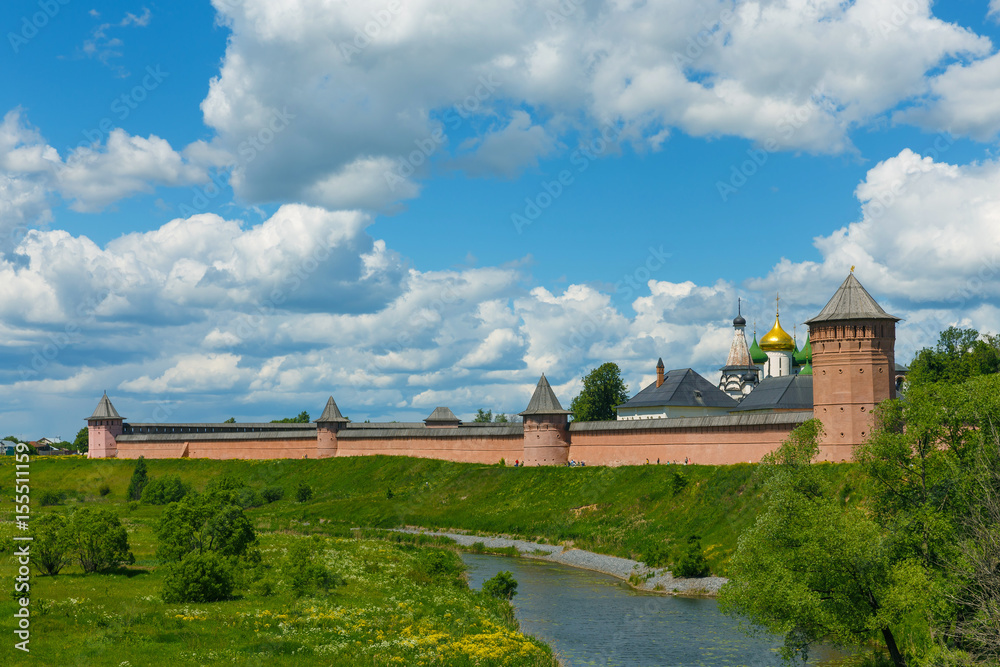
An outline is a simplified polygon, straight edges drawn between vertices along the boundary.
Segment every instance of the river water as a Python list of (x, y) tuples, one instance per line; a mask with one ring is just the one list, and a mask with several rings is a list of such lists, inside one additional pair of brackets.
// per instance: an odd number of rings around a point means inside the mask
[[(470, 554), (461, 554), (467, 566), (470, 587), (480, 590), (483, 582), (502, 570), (509, 570), (520, 585), (513, 603), (522, 631), (546, 642), (553, 648), (564, 665), (638, 666), (761, 666), (782, 664), (777, 652), (781, 640), (773, 636), (749, 637), (740, 630), (738, 621), (719, 613), (715, 599), (694, 599), (637, 592), (616, 578), (603, 574), (530, 559)], [(845, 654), (828, 647), (818, 647), (810, 657), (810, 665), (836, 665)]]

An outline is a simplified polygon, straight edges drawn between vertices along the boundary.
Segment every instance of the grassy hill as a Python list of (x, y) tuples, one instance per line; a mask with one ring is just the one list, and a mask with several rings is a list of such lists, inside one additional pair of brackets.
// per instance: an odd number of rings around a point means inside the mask
[[(255, 487), (282, 486), (286, 499), (247, 512), (261, 529), (345, 535), (353, 527), (393, 527), (407, 525), (511, 535), (542, 541), (566, 544), (602, 553), (671, 563), (690, 535), (698, 534), (714, 573), (723, 575), (740, 532), (753, 521), (761, 505), (761, 491), (753, 475), (756, 465), (708, 466), (545, 467), (519, 468), (454, 463), (434, 460), (376, 456), (314, 460), (222, 461), (181, 459), (148, 461), (149, 476), (176, 475), (197, 490), (219, 475), (234, 475)], [(38, 500), (42, 491), (54, 491), (69, 505), (79, 502), (122, 504), (135, 461), (54, 457), (33, 459), (30, 469), (34, 501)], [(858, 476), (852, 464), (817, 464), (844, 499), (854, 499)], [(1, 460), (3, 494), (10, 498), (13, 460)], [(304, 504), (295, 501), (295, 488), (302, 482), (314, 488), (313, 498)], [(158, 516), (160, 508), (138, 505), (127, 512), (136, 518)], [(102, 497), (98, 490), (106, 482), (112, 492)]]

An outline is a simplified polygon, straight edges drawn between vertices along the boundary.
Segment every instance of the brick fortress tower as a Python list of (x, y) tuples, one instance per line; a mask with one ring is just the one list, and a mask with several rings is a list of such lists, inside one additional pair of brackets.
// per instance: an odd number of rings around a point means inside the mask
[(524, 461), (526, 465), (565, 465), (569, 459), (569, 444), (568, 417), (571, 411), (563, 410), (543, 373), (526, 409), (519, 414), (523, 417), (524, 438), (523, 443)]
[(338, 447), (337, 432), (350, 421), (342, 415), (335, 401), (331, 395), (321, 416), (315, 420), (317, 435), (317, 458), (326, 458), (336, 456)]
[(826, 432), (821, 446), (821, 458), (834, 461), (851, 460), (853, 446), (862, 443), (870, 433), (873, 408), (881, 401), (895, 397), (894, 364), (895, 323), (900, 319), (886, 313), (855, 278), (852, 271), (819, 315), (807, 321), (812, 354), (814, 416), (822, 421)]
[(117, 453), (117, 447), (116, 438), (123, 433), (123, 419), (113, 406), (105, 392), (94, 412), (87, 420), (88, 424), (88, 458), (114, 458)]

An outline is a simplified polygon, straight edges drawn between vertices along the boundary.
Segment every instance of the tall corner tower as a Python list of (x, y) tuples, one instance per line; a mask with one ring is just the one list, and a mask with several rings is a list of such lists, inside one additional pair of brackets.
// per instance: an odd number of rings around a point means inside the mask
[(328, 401), (321, 416), (315, 420), (317, 431), (317, 458), (326, 458), (336, 456), (338, 447), (337, 432), (350, 421), (342, 415), (332, 395)]
[(118, 413), (105, 392), (93, 414), (87, 418), (88, 426), (88, 458), (114, 458), (117, 454), (117, 445), (116, 438), (123, 433), (123, 419)]
[(885, 312), (853, 275), (853, 269), (828, 303), (815, 318), (808, 320), (814, 380), (814, 416), (822, 420), (826, 433), (821, 448), (822, 456), (829, 461), (851, 460), (854, 446), (862, 443), (870, 433), (873, 409), (882, 400), (895, 398), (894, 363), (895, 323), (900, 319)]
[(563, 409), (553, 392), (544, 374), (542, 374), (526, 409), (519, 414), (523, 417), (524, 438), (523, 451), (525, 465), (565, 465), (569, 459), (569, 443), (568, 416), (573, 413)]

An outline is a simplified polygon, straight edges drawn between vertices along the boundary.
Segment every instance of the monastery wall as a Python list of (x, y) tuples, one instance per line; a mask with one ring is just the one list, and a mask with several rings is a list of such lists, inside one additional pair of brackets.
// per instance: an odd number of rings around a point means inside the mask
[(502, 458), (511, 465), (516, 460), (523, 460), (524, 443), (523, 430), (520, 424), (506, 426), (441, 428), (411, 428), (407, 429), (387, 428), (356, 429), (348, 428), (338, 432), (336, 456), (358, 456), (385, 455), (440, 459), (458, 462), (490, 464), (497, 464)]
[(745, 462), (758, 462), (762, 456), (778, 447), (794, 427), (813, 417), (811, 411), (677, 419), (662, 419), (610, 422), (575, 422), (570, 424), (571, 444), (569, 450), (570, 459), (590, 465), (637, 465), (655, 461), (683, 463), (687, 459), (691, 464), (721, 465)]

